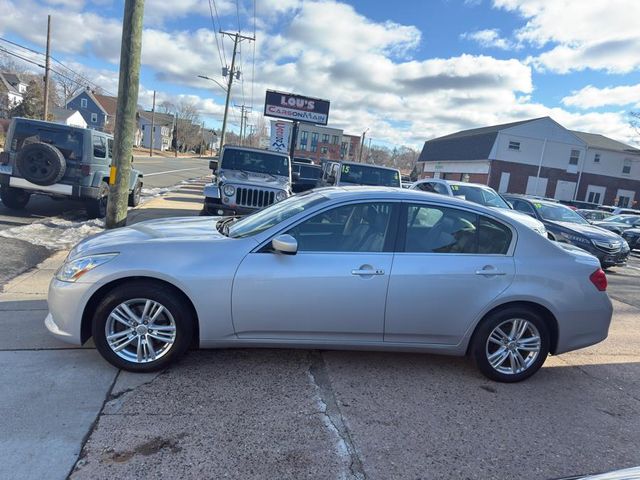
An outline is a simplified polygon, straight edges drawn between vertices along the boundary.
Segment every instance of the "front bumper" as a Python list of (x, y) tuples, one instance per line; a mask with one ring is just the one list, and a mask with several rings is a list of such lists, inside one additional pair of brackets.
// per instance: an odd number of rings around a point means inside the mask
[(629, 245), (630, 249), (639, 249), (640, 247), (640, 235), (633, 235), (623, 234), (623, 238), (626, 240)]
[(48, 302), (49, 312), (45, 320), (45, 325), (51, 334), (62, 341), (76, 345), (81, 345), (83, 341), (82, 328), (82, 317), (86, 303), (91, 294), (91, 288), (95, 285), (90, 283), (77, 283), (63, 282), (53, 278), (49, 286), (48, 295)]

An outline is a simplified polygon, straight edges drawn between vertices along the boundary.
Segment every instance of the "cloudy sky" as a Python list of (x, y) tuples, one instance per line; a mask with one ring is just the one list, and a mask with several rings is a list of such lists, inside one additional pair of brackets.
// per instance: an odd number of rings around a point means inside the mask
[[(139, 103), (150, 108), (152, 91), (157, 89), (159, 100), (192, 97), (210, 127), (220, 125), (225, 94), (212, 82), (197, 77), (204, 74), (224, 83), (220, 68), (231, 63), (232, 41), (213, 32), (220, 28), (255, 36), (257, 41), (241, 43), (239, 61), (242, 80), (233, 85), (233, 103), (253, 105), (252, 124), (262, 112), (265, 89), (278, 89), (331, 100), (330, 125), (358, 134), (367, 128), (375, 143), (420, 146), (427, 139), (463, 129), (548, 115), (569, 128), (599, 133), (630, 143), (639, 137), (628, 125), (628, 111), (640, 108), (640, 0), (391, 0), (318, 1), (284, 0), (146, 0), (141, 83)], [(123, 2), (104, 0), (0, 0), (0, 37), (39, 51), (44, 50), (47, 12), (53, 16), (53, 55), (67, 66), (82, 73), (109, 92), (116, 92)], [(230, 119), (235, 130), (239, 123), (239, 112), (235, 109)], [(21, 49), (0, 40), (0, 48)]]

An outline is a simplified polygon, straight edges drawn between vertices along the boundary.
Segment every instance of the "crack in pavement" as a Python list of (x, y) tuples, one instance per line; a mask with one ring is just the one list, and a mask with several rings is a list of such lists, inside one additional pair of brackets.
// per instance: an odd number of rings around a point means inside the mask
[(339, 407), (335, 395), (328, 373), (326, 365), (321, 352), (317, 351), (311, 351), (309, 355), (309, 360), (310, 366), (308, 371), (308, 375), (312, 384), (316, 390), (318, 407), (325, 420), (325, 424), (338, 438), (338, 454), (343, 457), (348, 457), (350, 477), (355, 480), (365, 480), (366, 476), (363, 465)]

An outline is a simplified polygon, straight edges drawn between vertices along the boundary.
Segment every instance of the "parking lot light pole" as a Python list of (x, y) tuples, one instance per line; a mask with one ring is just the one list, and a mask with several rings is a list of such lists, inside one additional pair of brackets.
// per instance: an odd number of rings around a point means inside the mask
[(108, 198), (106, 217), (106, 227), (110, 229), (126, 225), (132, 154), (139, 87), (140, 73), (140, 63), (142, 39), (144, 0), (125, 0), (118, 91), (112, 170), (110, 177), (110, 192)]

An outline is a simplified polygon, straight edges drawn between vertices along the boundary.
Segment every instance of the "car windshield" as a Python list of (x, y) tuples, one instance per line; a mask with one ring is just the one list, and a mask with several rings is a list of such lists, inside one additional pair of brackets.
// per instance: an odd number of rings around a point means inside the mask
[(562, 205), (537, 202), (533, 202), (534, 207), (536, 208), (542, 218), (545, 220), (563, 222), (581, 224), (590, 224), (584, 218), (571, 209)]
[(400, 176), (398, 171), (370, 166), (362, 165), (343, 164), (340, 177), (340, 183), (344, 184), (400, 187)]
[(640, 216), (636, 215), (616, 215), (606, 218), (606, 222), (612, 222), (623, 223), (631, 225), (635, 225), (640, 223)]
[(464, 185), (455, 184), (450, 185), (454, 196), (463, 197), (468, 201), (482, 205), (506, 209), (511, 209), (510, 207), (497, 193), (490, 189), (471, 185)]
[(17, 151), (27, 144), (39, 142), (47, 143), (58, 148), (64, 157), (68, 160), (81, 160), (83, 149), (83, 134), (78, 130), (47, 124), (32, 123), (27, 121), (18, 121), (16, 124), (11, 149)]
[(255, 235), (272, 227), (300, 213), (321, 203), (328, 201), (328, 198), (317, 192), (310, 192), (293, 196), (250, 215), (243, 218), (229, 227), (228, 236), (232, 238), (242, 238)]
[(288, 157), (280, 155), (276, 155), (265, 152), (259, 152), (247, 150), (233, 149), (225, 149), (221, 165), (221, 169), (238, 170), (284, 176), (289, 176), (289, 162)]

